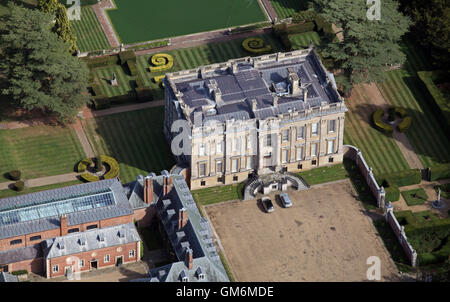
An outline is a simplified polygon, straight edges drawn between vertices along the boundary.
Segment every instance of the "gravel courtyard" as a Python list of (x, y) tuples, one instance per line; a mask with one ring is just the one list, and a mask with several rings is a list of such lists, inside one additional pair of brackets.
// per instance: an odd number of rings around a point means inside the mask
[(273, 213), (265, 214), (257, 200), (229, 202), (206, 207), (207, 212), (219, 237), (237, 281), (367, 281), (366, 272), (370, 265), (366, 264), (367, 258), (371, 256), (378, 256), (381, 261), (381, 280), (392, 281), (397, 279), (397, 270), (377, 233), (370, 220), (364, 213), (359, 201), (355, 199), (356, 194), (349, 180), (342, 182), (322, 185), (303, 191), (289, 193), (294, 205), (286, 209), (281, 207), (271, 194), (275, 209)]

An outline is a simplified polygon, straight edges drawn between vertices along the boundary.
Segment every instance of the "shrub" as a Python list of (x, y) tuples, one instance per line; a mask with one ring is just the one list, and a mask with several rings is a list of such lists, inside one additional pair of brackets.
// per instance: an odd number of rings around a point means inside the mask
[(109, 156), (103, 155), (101, 155), (100, 158), (101, 162), (104, 163), (109, 166), (109, 171), (103, 176), (105, 180), (106, 179), (111, 179), (119, 176), (119, 165), (117, 161), (113, 158)]
[(129, 50), (121, 52), (120, 51), (119, 56), (120, 64), (122, 65), (130, 61), (136, 63), (136, 56), (134, 51), (132, 50)]
[(119, 63), (119, 59), (118, 55), (113, 55), (109, 56), (94, 58), (82, 58), (87, 64), (88, 68), (90, 69), (99, 67), (103, 67), (120, 64)]
[(399, 131), (401, 132), (405, 132), (410, 128), (412, 121), (411, 117), (407, 116), (405, 117), (404, 117), (402, 121), (397, 125)]
[(158, 54), (156, 54), (151, 57), (151, 62), (154, 66), (149, 66), (150, 72), (159, 72), (171, 69), (173, 67), (174, 61), (172, 56), (168, 54), (162, 53)]
[(79, 162), (79, 163), (77, 167), (77, 171), (80, 172), (85, 172), (89, 166), (90, 166), (94, 163), (93, 162), (91, 158), (86, 158)]
[(17, 170), (13, 170), (9, 172), (9, 176), (11, 180), (16, 180), (14, 181), (20, 180), (21, 176), (21, 171)]
[(300, 11), (296, 13), (292, 16), (292, 21), (295, 23), (301, 23), (314, 21), (315, 18), (317, 14), (315, 11), (310, 10), (306, 10), (304, 11)]
[(103, 109), (110, 108), (110, 100), (106, 98), (95, 98), (91, 100), (93, 101), (92, 102), (95, 110), (99, 110)]
[(28, 275), (28, 271), (26, 270), (19, 270), (11, 272), (11, 274), (16, 276), (23, 275)]
[(15, 187), (16, 191), (20, 191), (19, 192), (24, 190), (25, 189), (25, 185), (23, 181), (18, 181), (14, 183), (14, 189)]
[(271, 50), (271, 45), (268, 45), (264, 46), (264, 41), (260, 38), (255, 37), (251, 37), (246, 39), (242, 42), (242, 45), (245, 50), (254, 54), (259, 54), (267, 52)]
[(373, 121), (376, 128), (386, 134), (392, 134), (393, 130), (392, 126), (391, 126), (387, 124), (382, 121), (382, 118), (384, 114), (384, 110), (380, 109), (379, 109), (375, 111), (373, 115)]
[(98, 181), (100, 178), (97, 176), (87, 172), (82, 174), (81, 173), (80, 178), (83, 180), (87, 182), (91, 182)]
[(442, 164), (430, 167), (431, 173), (430, 181), (434, 181), (437, 180), (450, 178), (450, 163), (445, 163), (447, 164)]
[(400, 117), (402, 118), (406, 116), (407, 114), (407, 110), (405, 108), (401, 107), (394, 107), (395, 114), (396, 114)]
[(423, 188), (418, 188), (420, 189), (416, 189), (400, 192), (408, 206), (418, 205), (423, 204), (427, 201), (428, 197), (426, 193)]
[(154, 82), (157, 83), (161, 82), (162, 80), (163, 78), (164, 80), (165, 75), (161, 75), (159, 76), (155, 76), (153, 79)]
[(130, 70), (130, 75), (134, 76), (135, 74), (136, 76), (137, 72), (136, 62), (131, 61), (127, 61), (126, 64), (128, 68), (129, 72)]

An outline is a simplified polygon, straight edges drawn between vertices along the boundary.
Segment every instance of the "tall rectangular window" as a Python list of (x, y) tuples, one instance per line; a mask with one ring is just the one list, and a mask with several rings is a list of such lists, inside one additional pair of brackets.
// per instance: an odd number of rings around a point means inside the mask
[(216, 152), (217, 154), (221, 154), (223, 151), (223, 142), (221, 141), (219, 142), (217, 142), (216, 147)]
[(201, 177), (206, 175), (206, 163), (200, 163), (199, 166), (199, 176)]
[(271, 143), (271, 134), (267, 134), (265, 140), (265, 146), (269, 146), (273, 145)]
[(287, 149), (283, 149), (282, 152), (282, 163), (287, 163), (288, 159), (289, 150)]
[(282, 133), (282, 141), (285, 142), (289, 141), (289, 130), (283, 130)]
[(336, 124), (336, 120), (330, 120), (329, 123), (329, 132), (335, 132)]
[(135, 250), (133, 249), (134, 250), (130, 250), (129, 253), (129, 258), (134, 258), (135, 256)]
[(52, 272), (54, 273), (58, 273), (59, 271), (59, 265), (54, 265), (52, 268)]
[(297, 151), (296, 158), (298, 160), (303, 160), (304, 156), (303, 153), (304, 147), (298, 147), (296, 151)]
[(222, 161), (217, 161), (216, 164), (216, 173), (220, 173), (223, 172), (223, 165)]
[(206, 145), (203, 143), (202, 142), (199, 146), (199, 156), (204, 156), (206, 152)]
[(318, 128), (319, 124), (317, 123), (313, 123), (312, 126), (311, 135), (318, 135), (318, 130), (319, 126)]
[(232, 162), (232, 172), (238, 172), (238, 159), (233, 159)]
[(250, 156), (248, 157), (247, 158), (247, 169), (252, 169), (253, 165), (253, 158), (254, 157)]
[(251, 147), (251, 136), (249, 135), (247, 136), (246, 137), (246, 150), (250, 149)]
[(317, 156), (318, 143), (312, 143), (311, 146), (311, 156), (313, 157)]
[(330, 154), (334, 153), (335, 147), (335, 140), (331, 140), (327, 142), (328, 145), (327, 149), (327, 153)]
[(104, 256), (104, 263), (109, 263), (110, 261), (110, 255), (108, 254)]
[(297, 128), (297, 137), (298, 141), (300, 139), (304, 139), (304, 126), (300, 126), (298, 127)]
[(239, 151), (239, 144), (240, 140), (239, 138), (235, 138), (234, 140), (233, 147), (233, 152), (235, 152)]

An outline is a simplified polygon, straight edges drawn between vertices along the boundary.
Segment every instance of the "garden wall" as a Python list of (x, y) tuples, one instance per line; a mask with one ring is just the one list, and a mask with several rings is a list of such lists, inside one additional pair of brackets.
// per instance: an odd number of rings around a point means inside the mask
[(395, 216), (393, 212), (393, 207), (392, 206), (388, 207), (387, 206), (387, 211), (385, 215), (386, 220), (391, 227), (398, 240), (404, 251), (411, 263), (411, 266), (414, 267), (416, 266), (417, 254), (413, 247), (411, 245), (408, 241), (406, 235), (404, 231), (404, 227), (401, 226)]
[(366, 182), (377, 201), (377, 205), (380, 209), (385, 207), (385, 191), (383, 187), (379, 187), (373, 173), (372, 168), (368, 167), (368, 166), (363, 156), (361, 151), (355, 147), (350, 145), (344, 145), (343, 148), (344, 158), (350, 159), (354, 161), (358, 167)]

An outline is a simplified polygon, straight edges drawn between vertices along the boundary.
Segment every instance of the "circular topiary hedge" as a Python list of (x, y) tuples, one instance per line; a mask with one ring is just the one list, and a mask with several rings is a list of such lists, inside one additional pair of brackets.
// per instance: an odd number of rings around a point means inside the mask
[[(412, 121), (411, 117), (407, 113), (407, 109), (400, 107), (389, 107), (389, 116), (388, 121), (395, 121), (395, 116), (399, 116), (402, 120), (397, 126), (397, 129), (401, 132), (406, 132), (410, 128)], [(387, 134), (392, 134), (393, 130), (394, 130), (392, 126), (388, 124), (383, 121), (384, 111), (383, 109), (379, 109), (374, 112), (372, 117), (375, 127), (379, 130)]]
[(161, 54), (156, 54), (151, 57), (151, 64), (155, 66), (149, 66), (150, 72), (159, 72), (171, 69), (174, 65), (174, 61), (173, 57), (169, 54), (163, 53), (159, 53)]
[(105, 155), (100, 155), (99, 160), (101, 161), (102, 165), (106, 165), (106, 170), (107, 172), (100, 176), (95, 174), (88, 171), (88, 169), (94, 165), (94, 160), (90, 158), (85, 159), (81, 161), (78, 165), (78, 172), (85, 172), (79, 176), (85, 181), (90, 182), (97, 181), (101, 179), (110, 179), (118, 177), (120, 171), (118, 162), (112, 157)]
[(243, 48), (247, 51), (255, 54), (259, 54), (267, 52), (271, 50), (271, 45), (264, 45), (264, 43), (263, 39), (255, 37), (252, 37), (245, 39), (242, 43)]

